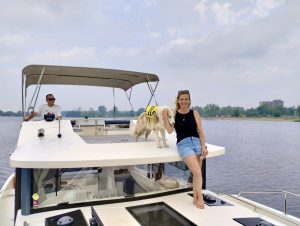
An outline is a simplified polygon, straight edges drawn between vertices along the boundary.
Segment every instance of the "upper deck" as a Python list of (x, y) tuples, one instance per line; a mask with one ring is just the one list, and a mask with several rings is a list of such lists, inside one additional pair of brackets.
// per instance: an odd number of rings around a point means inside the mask
[[(134, 138), (128, 143), (128, 138), (115, 141), (113, 140), (117, 135), (130, 137), (130, 129), (123, 129), (111, 131), (107, 131), (98, 137), (103, 137), (102, 142), (99, 138), (100, 143), (94, 142), (85, 142), (73, 129), (69, 120), (61, 120), (61, 131), (62, 137), (58, 139), (59, 127), (58, 121), (47, 122), (43, 120), (37, 121), (23, 122), (21, 129), (17, 147), (11, 156), (10, 163), (12, 167), (25, 168), (65, 168), (88, 167), (95, 167), (118, 166), (180, 161), (181, 161), (176, 148), (176, 134), (167, 134), (167, 138), (170, 148), (157, 148), (154, 141), (142, 142), (132, 142)], [(225, 148), (219, 146), (207, 144), (209, 153), (208, 157), (220, 155), (225, 153)], [(42, 128), (46, 131), (44, 137), (38, 137), (38, 130)], [(110, 142), (106, 142), (111, 137), (112, 138)], [(131, 125), (135, 122), (132, 120)]]

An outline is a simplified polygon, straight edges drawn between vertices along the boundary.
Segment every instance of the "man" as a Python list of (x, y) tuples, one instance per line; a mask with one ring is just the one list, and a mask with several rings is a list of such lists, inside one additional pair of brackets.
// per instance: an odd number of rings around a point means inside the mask
[(31, 120), (34, 117), (38, 115), (39, 115), (44, 118), (45, 115), (54, 115), (54, 118), (57, 119), (61, 119), (61, 109), (59, 105), (54, 104), (55, 100), (55, 96), (54, 98), (53, 94), (49, 94), (47, 95), (46, 96), (46, 100), (47, 104), (41, 105), (41, 106), (38, 112), (32, 112), (30, 115), (26, 116), (24, 120), (27, 121)]

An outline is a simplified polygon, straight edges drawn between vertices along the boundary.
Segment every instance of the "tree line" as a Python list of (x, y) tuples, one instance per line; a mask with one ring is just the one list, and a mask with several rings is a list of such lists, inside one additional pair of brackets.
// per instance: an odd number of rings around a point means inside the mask
[(242, 107), (233, 107), (229, 106), (225, 107), (219, 107), (218, 105), (214, 104), (209, 104), (204, 107), (194, 107), (192, 108), (196, 110), (204, 117), (274, 117), (276, 118), (286, 116), (290, 117), (294, 117), (296, 116), (300, 117), (300, 106), (296, 107), (298, 108), (293, 107), (275, 106), (271, 106), (267, 104), (260, 105), (259, 107), (253, 108), (245, 109)]
[[(243, 107), (233, 107), (229, 106), (225, 107), (221, 107), (215, 104), (209, 104), (204, 107), (195, 106), (191, 109), (197, 110), (202, 117), (276, 117), (276, 118), (285, 116), (290, 117), (300, 117), (300, 106), (296, 107), (272, 106), (265, 104), (255, 108), (244, 109)], [(61, 114), (66, 117), (134, 117), (140, 114), (146, 110), (144, 108), (140, 108), (136, 111), (130, 110), (132, 111), (121, 111), (116, 107), (108, 111), (105, 106), (101, 105), (103, 106), (99, 106), (97, 110), (90, 109), (89, 111), (74, 110), (72, 111), (65, 111)]]
[[(273, 117), (277, 118), (282, 117), (300, 117), (300, 106), (296, 107), (272, 106), (265, 104), (255, 108), (244, 109), (243, 107), (233, 107), (231, 106), (221, 107), (215, 104), (209, 104), (203, 107), (195, 106), (191, 109), (197, 110), (202, 117), (258, 117)], [(145, 108), (140, 108), (136, 111), (131, 110), (127, 111), (121, 111), (116, 107), (108, 111), (105, 106), (101, 105), (95, 110), (91, 108), (87, 111), (81, 110), (82, 109), (67, 111), (63, 111), (62, 114), (65, 117), (74, 117), (72, 118), (81, 117), (87, 117), (91, 118), (98, 117), (135, 117), (145, 111)], [(0, 116), (22, 116), (21, 110), (17, 112), (7, 111), (5, 112), (0, 110)]]
[(0, 116), (13, 116), (18, 117), (22, 116), (22, 112), (20, 111), (16, 112), (10, 111), (5, 111), (7, 112), (0, 110)]

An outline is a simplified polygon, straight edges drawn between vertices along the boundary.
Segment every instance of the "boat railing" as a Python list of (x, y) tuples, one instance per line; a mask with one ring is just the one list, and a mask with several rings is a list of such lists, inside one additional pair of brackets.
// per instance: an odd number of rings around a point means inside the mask
[(250, 191), (246, 192), (239, 192), (237, 196), (239, 197), (246, 194), (264, 194), (262, 195), (269, 194), (283, 194), (284, 198), (284, 212), (285, 216), (287, 213), (287, 209), (288, 205), (287, 201), (288, 199), (287, 200), (288, 195), (298, 197), (300, 198), (300, 194), (298, 194), (286, 191), (262, 191), (254, 192), (256, 191), (250, 192), (252, 191), (248, 192)]
[(77, 132), (84, 134), (85, 133), (90, 133), (90, 135), (104, 135), (107, 130), (122, 129), (129, 128), (130, 124), (130, 119), (114, 118), (70, 118), (71, 123), (74, 131)]

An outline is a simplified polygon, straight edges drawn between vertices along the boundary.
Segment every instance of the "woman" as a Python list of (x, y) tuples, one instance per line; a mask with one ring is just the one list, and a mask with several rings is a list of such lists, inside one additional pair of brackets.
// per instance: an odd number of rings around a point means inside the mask
[(208, 153), (205, 143), (205, 138), (203, 130), (200, 116), (198, 112), (190, 109), (191, 101), (190, 94), (188, 90), (179, 91), (176, 99), (175, 118), (175, 125), (171, 125), (168, 121), (168, 117), (167, 112), (163, 112), (163, 117), (165, 126), (168, 133), (173, 133), (174, 127), (177, 135), (177, 147), (179, 154), (192, 173), (193, 177), (193, 203), (199, 208), (204, 209), (204, 203), (202, 195), (202, 175), (201, 171), (202, 159), (205, 158)]

